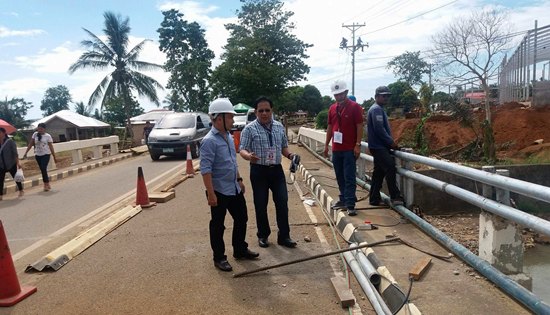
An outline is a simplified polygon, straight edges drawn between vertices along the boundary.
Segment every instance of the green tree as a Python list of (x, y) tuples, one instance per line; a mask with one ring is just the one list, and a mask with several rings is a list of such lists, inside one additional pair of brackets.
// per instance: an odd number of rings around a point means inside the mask
[(57, 85), (59, 86), (48, 88), (46, 91), (43, 99), (42, 99), (40, 108), (43, 112), (43, 117), (50, 115), (59, 111), (69, 109), (69, 103), (73, 101), (69, 91), (67, 87), (63, 85)]
[(18, 129), (26, 127), (30, 124), (25, 120), (25, 116), (26, 116), (29, 109), (33, 107), (32, 102), (27, 102), (22, 98), (13, 98), (10, 100), (6, 97), (4, 101), (0, 101), (0, 118), (11, 124)]
[(431, 111), (430, 106), (432, 100), (434, 89), (435, 88), (431, 85), (430, 85), (423, 83), (419, 91), (420, 97), (420, 103), (422, 111), (422, 116)]
[(184, 101), (181, 97), (179, 93), (176, 91), (172, 90), (171, 92), (166, 95), (164, 101), (163, 99), (163, 104), (166, 104), (165, 108), (171, 110), (181, 112), (185, 111), (184, 110)]
[(361, 104), (365, 111), (366, 110), (367, 110), (376, 102), (374, 98), (372, 96), (370, 99), (366, 100)]
[(387, 69), (393, 68), (394, 75), (401, 80), (407, 82), (411, 86), (420, 85), (424, 83), (422, 78), (424, 74), (430, 74), (430, 65), (420, 57), (420, 51), (412, 52), (406, 52), (398, 56), (393, 58), (387, 65)]
[(81, 115), (89, 117), (92, 117), (94, 108), (94, 105), (88, 104), (83, 104), (85, 103), (81, 101), (76, 103), (74, 108), (75, 112)]
[(304, 87), (298, 86), (293, 86), (288, 88), (278, 97), (274, 101), (276, 104), (275, 108), (276, 112), (280, 114), (285, 113), (291, 113), (295, 112), (299, 109), (299, 105), (300, 100), (304, 93)]
[(226, 27), (230, 33), (225, 50), (221, 57), (223, 63), (216, 68), (212, 75), (213, 95), (225, 95), (235, 102), (249, 103), (259, 95), (265, 95), (272, 98), (283, 93), (287, 87), (304, 79), (310, 68), (303, 61), (309, 57), (305, 52), (312, 45), (304, 43), (291, 33), (296, 26), (290, 20), (294, 13), (283, 10), (284, 2), (277, 0), (242, 0), (242, 9), (237, 11), (238, 19), (238, 24), (229, 23)]
[(84, 40), (80, 44), (87, 49), (69, 69), (71, 74), (78, 70), (90, 68), (96, 70), (102, 70), (114, 67), (113, 71), (103, 78), (90, 97), (88, 104), (94, 104), (100, 100), (102, 109), (110, 99), (117, 98), (125, 103), (123, 107), (126, 111), (127, 125), (134, 110), (133, 106), (139, 106), (133, 98), (134, 91), (139, 95), (147, 98), (158, 106), (159, 102), (156, 88), (163, 89), (161, 85), (154, 79), (140, 72), (142, 70), (157, 70), (162, 69), (161, 65), (138, 60), (140, 54), (148, 40), (144, 40), (129, 50), (129, 35), (131, 30), (128, 18), (122, 19), (122, 17), (111, 12), (104, 12), (104, 27), (103, 31), (106, 37), (106, 41), (101, 40), (97, 35), (84, 28), (83, 29), (92, 39)]
[(328, 126), (328, 109), (323, 109), (322, 111), (318, 113), (316, 117), (315, 116), (316, 129), (326, 130)]
[(417, 93), (407, 82), (403, 81), (398, 81), (388, 85), (388, 87), (392, 94), (389, 101), (389, 105), (387, 109), (389, 113), (397, 108), (402, 108), (404, 112), (409, 112), (413, 108), (418, 105), (418, 100)]
[(308, 114), (314, 116), (320, 112), (323, 108), (323, 104), (321, 94), (319, 90), (315, 86), (311, 85), (306, 85), (304, 88), (303, 94), (299, 101), (298, 105), (298, 109), (300, 109), (308, 112)]
[(129, 103), (123, 96), (119, 96), (114, 98), (110, 98), (105, 105), (103, 112), (103, 120), (110, 124), (114, 126), (124, 126), (127, 121), (127, 115), (130, 115), (131, 117), (139, 115), (144, 113), (144, 109), (140, 107), (139, 103), (132, 97)]
[(167, 88), (172, 89), (172, 96), (178, 96), (177, 109), (181, 111), (207, 111), (210, 95), (209, 97), (208, 83), (211, 73), (210, 67), (215, 56), (212, 50), (208, 49), (208, 44), (205, 38), (204, 31), (197, 22), (190, 23), (183, 19), (184, 14), (173, 9), (171, 10), (162, 12), (164, 17), (161, 27), (157, 31), (159, 35), (160, 50), (166, 54), (167, 60), (164, 65), (165, 69), (170, 72), (170, 77), (168, 81)]

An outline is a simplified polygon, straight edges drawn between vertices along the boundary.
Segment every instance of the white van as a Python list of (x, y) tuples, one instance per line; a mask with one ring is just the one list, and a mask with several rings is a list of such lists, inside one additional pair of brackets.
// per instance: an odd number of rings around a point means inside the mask
[(186, 157), (187, 149), (187, 145), (190, 145), (191, 153), (193, 159), (199, 157), (199, 147), (202, 140), (210, 130), (210, 119), (207, 114), (200, 112), (189, 112), (183, 113), (179, 112), (165, 115), (154, 127), (150, 133), (148, 139), (148, 150), (153, 161), (158, 160), (161, 155), (170, 156), (177, 156)]

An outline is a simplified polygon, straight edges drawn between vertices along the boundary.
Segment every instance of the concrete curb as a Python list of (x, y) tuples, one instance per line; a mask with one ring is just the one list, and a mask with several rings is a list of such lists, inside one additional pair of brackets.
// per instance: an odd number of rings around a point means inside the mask
[[(358, 233), (354, 233), (356, 228), (353, 224), (351, 219), (341, 210), (335, 210), (331, 208), (332, 203), (334, 199), (325, 191), (321, 185), (308, 171), (303, 165), (299, 165), (299, 171), (305, 180), (306, 184), (311, 190), (325, 212), (329, 214), (336, 226), (347, 241), (354, 242), (360, 244), (368, 244), (367, 240), (363, 236)], [(393, 277), (387, 268), (376, 255), (372, 248), (367, 248), (362, 250), (381, 276), (381, 282), (378, 290), (390, 309), (395, 309), (403, 303), (406, 297), (400, 288), (397, 282)], [(418, 309), (412, 303), (408, 303), (409, 310)], [(405, 308), (398, 312), (401, 313)]]
[[(51, 182), (59, 180), (81, 173), (104, 166), (112, 164), (123, 160), (131, 157), (134, 155), (131, 153), (125, 153), (113, 157), (100, 160), (85, 165), (75, 166), (69, 169), (59, 170), (53, 172), (49, 174)], [(23, 184), (24, 189), (33, 187), (41, 185), (43, 182), (42, 178), (39, 174), (36, 178), (25, 180)], [(17, 190), (15, 182), (12, 181), (4, 187), (4, 196), (8, 193), (15, 193)]]

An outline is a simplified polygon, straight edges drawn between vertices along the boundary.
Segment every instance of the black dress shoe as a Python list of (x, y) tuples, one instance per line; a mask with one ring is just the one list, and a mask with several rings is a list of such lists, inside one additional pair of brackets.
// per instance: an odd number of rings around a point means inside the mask
[(267, 238), (259, 238), (258, 240), (259, 246), (263, 248), (267, 248), (269, 245)]
[(286, 238), (284, 239), (278, 239), (278, 244), (289, 248), (293, 248), (297, 246), (297, 243), (291, 239), (290, 238)]
[(222, 271), (223, 271), (227, 272), (232, 271), (232, 267), (226, 259), (225, 259), (218, 261), (214, 261), (214, 266)]
[(252, 250), (247, 249), (244, 253), (238, 254), (233, 254), (234, 258), (239, 259), (244, 259), (253, 260), (259, 257), (259, 253), (251, 251)]

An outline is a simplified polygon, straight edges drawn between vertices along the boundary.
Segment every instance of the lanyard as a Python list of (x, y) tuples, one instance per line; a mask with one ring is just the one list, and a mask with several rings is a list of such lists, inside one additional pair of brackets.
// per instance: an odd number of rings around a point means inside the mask
[(259, 124), (263, 127), (267, 134), (269, 139), (270, 147), (273, 147), (273, 142), (272, 129), (267, 128), (267, 127), (262, 124)]
[(340, 112), (340, 105), (338, 105), (336, 110), (338, 121), (338, 130), (341, 130), (341, 117), (344, 113), (347, 108), (347, 106), (342, 106), (343, 108)]

